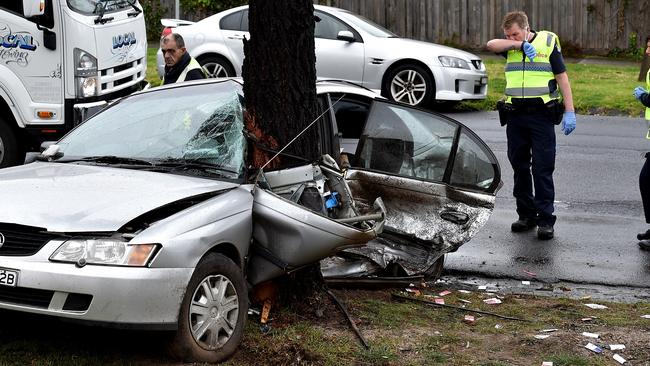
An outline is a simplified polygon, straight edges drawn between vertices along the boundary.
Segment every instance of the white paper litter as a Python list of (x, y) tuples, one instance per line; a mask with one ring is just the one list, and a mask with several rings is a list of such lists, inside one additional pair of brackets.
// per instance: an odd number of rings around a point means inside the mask
[(500, 299), (496, 298), (490, 298), (483, 300), (484, 303), (489, 304), (500, 304), (503, 302)]
[(543, 361), (541, 365), (542, 366), (553, 366), (553, 362), (549, 361)]
[(539, 339), (545, 339), (551, 336), (549, 334), (545, 334), (543, 335), (535, 335), (534, 338)]
[(458, 290), (459, 293), (467, 294), (471, 294), (473, 292), (466, 290)]
[(547, 329), (543, 329), (539, 331), (542, 332), (547, 333), (550, 332), (555, 332), (559, 330), (560, 329), (554, 328), (551, 328)]
[(583, 304), (586, 306), (592, 309), (608, 309), (608, 307), (604, 305), (598, 304), (593, 304), (589, 303), (591, 304)]
[(626, 348), (625, 345), (619, 344), (611, 344), (613, 345), (609, 345), (610, 350), (614, 351), (617, 350), (622, 350)]
[(589, 343), (584, 347), (596, 353), (602, 353), (602, 348), (599, 347), (591, 343)]
[(642, 315), (641, 318), (650, 319), (650, 315)]
[(583, 332), (582, 335), (586, 337), (593, 338), (599, 338), (599, 334), (587, 332)]
[(521, 285), (529, 285), (532, 283), (529, 281), (524, 280), (520, 282), (523, 284)]
[(487, 286), (485, 285), (482, 285), (478, 286), (478, 289), (481, 290), (486, 290), (487, 288)]
[(621, 356), (617, 354), (615, 354), (613, 355), (614, 361), (615, 359), (618, 363), (623, 364), (627, 361)]

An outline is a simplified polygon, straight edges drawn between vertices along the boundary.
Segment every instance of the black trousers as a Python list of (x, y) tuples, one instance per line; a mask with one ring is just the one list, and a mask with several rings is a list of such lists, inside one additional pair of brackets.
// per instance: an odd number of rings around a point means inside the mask
[(650, 223), (650, 162), (649, 164), (650, 157), (650, 153), (646, 153), (646, 160), (641, 170), (639, 178), (639, 185), (644, 211), (646, 223)]
[(513, 194), (516, 199), (517, 212), (520, 219), (536, 219), (539, 226), (546, 225), (553, 226), (556, 220), (554, 213), (554, 189), (553, 174), (555, 165), (556, 139), (553, 120), (547, 113), (516, 113), (509, 118), (506, 130), (508, 150), (508, 157), (514, 172), (514, 185)]

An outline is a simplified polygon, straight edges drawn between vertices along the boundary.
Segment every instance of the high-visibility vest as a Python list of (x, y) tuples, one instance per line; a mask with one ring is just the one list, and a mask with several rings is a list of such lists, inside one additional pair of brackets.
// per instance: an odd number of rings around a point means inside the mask
[[(505, 69), (506, 87), (505, 92), (507, 103), (511, 103), (512, 98), (540, 98), (546, 103), (555, 99), (560, 99), (560, 93), (555, 83), (550, 83), (555, 77), (550, 62), (550, 56), (556, 46), (560, 49), (559, 39), (556, 34), (546, 31), (539, 31), (534, 39), (531, 43), (537, 51), (536, 56), (531, 63), (527, 57), (524, 61), (524, 53), (520, 50), (512, 50), (508, 51)], [(554, 85), (554, 90), (550, 90), (549, 85)]]
[[(646, 139), (650, 140), (650, 108), (646, 106), (645, 111), (645, 118), (648, 126), (648, 130), (646, 134)], [(650, 69), (649, 69), (646, 75), (646, 90), (650, 90)]]
[[(193, 58), (191, 58), (190, 61), (186, 67), (181, 73), (177, 79), (176, 82), (181, 82), (185, 81), (185, 79), (189, 71), (197, 69), (200, 69), (203, 74), (206, 75), (204, 70), (198, 62)], [(163, 76), (163, 81), (162, 79), (163, 85), (165, 80)]]

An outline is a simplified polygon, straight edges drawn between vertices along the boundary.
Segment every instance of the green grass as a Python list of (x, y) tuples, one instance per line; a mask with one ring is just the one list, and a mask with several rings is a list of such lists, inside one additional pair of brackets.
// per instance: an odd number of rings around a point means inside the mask
[[(583, 114), (611, 114), (618, 115), (639, 116), (643, 108), (639, 102), (632, 96), (633, 88), (643, 83), (637, 81), (639, 66), (602, 65), (567, 63), (567, 72), (571, 83), (575, 106), (578, 113)], [(505, 87), (505, 81), (504, 72), (505, 60), (485, 60), (489, 78), (488, 91), (488, 96), (485, 100), (460, 103), (458, 108), (472, 110), (494, 110), (498, 100), (502, 98)]]
[(148, 48), (147, 53), (147, 63), (146, 80), (150, 83), (152, 87), (158, 86), (161, 84), (161, 80), (158, 75), (157, 71), (156, 58), (157, 48)]

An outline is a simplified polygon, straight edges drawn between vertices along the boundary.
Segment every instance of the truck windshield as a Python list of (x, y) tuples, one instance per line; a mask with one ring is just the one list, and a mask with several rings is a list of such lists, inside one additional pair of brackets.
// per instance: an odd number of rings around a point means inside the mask
[(67, 0), (68, 4), (71, 9), (77, 12), (85, 14), (98, 14), (103, 6), (105, 13), (123, 10), (127, 8), (131, 8), (131, 4), (137, 0)]

